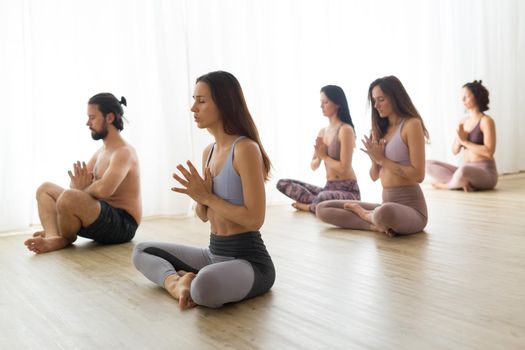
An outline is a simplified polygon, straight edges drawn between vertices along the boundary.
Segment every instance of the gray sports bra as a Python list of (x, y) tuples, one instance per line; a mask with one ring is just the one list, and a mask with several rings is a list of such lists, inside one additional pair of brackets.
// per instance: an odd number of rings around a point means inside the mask
[[(231, 146), (227, 157), (221, 170), (213, 179), (213, 193), (225, 200), (236, 205), (243, 205), (244, 203), (241, 179), (239, 175), (233, 166), (234, 149), (237, 142), (246, 136), (241, 136), (235, 140)], [(215, 147), (215, 143), (211, 149), (205, 166), (208, 167), (209, 163)]]

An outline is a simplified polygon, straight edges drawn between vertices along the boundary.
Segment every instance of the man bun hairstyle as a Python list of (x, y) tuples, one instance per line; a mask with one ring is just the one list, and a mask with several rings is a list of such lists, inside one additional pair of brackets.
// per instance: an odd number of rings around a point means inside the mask
[(122, 105), (127, 106), (127, 101), (123, 95), (119, 101), (112, 93), (100, 93), (95, 95), (89, 99), (88, 104), (97, 105), (105, 119), (109, 113), (113, 113), (115, 117), (112, 124), (120, 131), (124, 129), (123, 122), (123, 117), (124, 113)]

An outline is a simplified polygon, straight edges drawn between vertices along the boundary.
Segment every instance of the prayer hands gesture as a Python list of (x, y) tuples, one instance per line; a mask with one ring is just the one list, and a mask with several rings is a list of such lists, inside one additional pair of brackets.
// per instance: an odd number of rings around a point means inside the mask
[(319, 136), (319, 137), (316, 138), (316, 142), (314, 146), (315, 152), (317, 156), (317, 158), (322, 159), (323, 159), (327, 156), (328, 148), (326, 144), (324, 143), (323, 138)]
[(80, 161), (75, 162), (77, 163), (73, 163), (73, 171), (69, 170), (68, 174), (71, 180), (70, 183), (70, 188), (75, 189), (82, 190), (92, 184), (94, 177), (93, 172), (88, 172), (87, 167), (85, 162), (80, 163)]
[(210, 168), (205, 168), (204, 180), (199, 174), (193, 164), (189, 161), (187, 161), (188, 170), (183, 165), (179, 164), (176, 168), (180, 171), (184, 178), (181, 177), (175, 173), (173, 173), (173, 178), (179, 182), (185, 188), (172, 187), (171, 190), (175, 192), (186, 194), (198, 203), (205, 205), (208, 203), (205, 203), (212, 193), (212, 177)]
[(364, 139), (361, 140), (365, 148), (365, 149), (361, 148), (361, 150), (367, 154), (375, 164), (376, 163), (380, 166), (385, 158), (385, 154), (384, 156), (385, 150), (386, 140), (383, 139), (377, 140), (373, 137), (368, 137), (364, 134)]
[(460, 123), (457, 128), (456, 131), (460, 144), (462, 145), (467, 141), (468, 137), (468, 133), (465, 131), (463, 123)]

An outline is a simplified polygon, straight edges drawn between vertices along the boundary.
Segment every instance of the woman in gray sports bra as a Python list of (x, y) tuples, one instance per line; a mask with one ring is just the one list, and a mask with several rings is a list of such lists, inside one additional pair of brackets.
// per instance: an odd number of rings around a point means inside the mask
[(427, 209), (425, 199), (419, 185), (425, 177), (425, 139), (428, 135), (421, 117), (400, 81), (394, 75), (375, 80), (370, 86), (368, 96), (372, 113), (372, 131), (370, 138), (365, 136), (362, 150), (367, 153), (372, 161), (370, 175), (373, 181), (380, 179), (383, 187), (382, 204), (353, 201), (329, 201), (318, 204), (317, 215), (323, 221), (344, 228), (383, 232), (390, 236), (398, 234), (409, 234), (422, 231), (427, 223)]
[(262, 294), (271, 288), (275, 279), (275, 269), (258, 230), (264, 224), (265, 210), (265, 193), (264, 182), (268, 179), (271, 163), (263, 148), (255, 125), (246, 105), (239, 82), (232, 74), (218, 70), (199, 77), (196, 82), (192, 111), (197, 125), (201, 130), (205, 128), (215, 137), (215, 142), (203, 151), (202, 178), (191, 162), (187, 161), (187, 168), (181, 165), (176, 166), (182, 175), (173, 175), (182, 187), (173, 187), (173, 191), (187, 195), (197, 202), (196, 213), (202, 221), (210, 221), (211, 227), (209, 248), (196, 248), (173, 243), (145, 242), (138, 244), (134, 250), (133, 261), (137, 269), (153, 282), (164, 288), (178, 301), (181, 310), (197, 305), (217, 308), (227, 303), (236, 302)]
[(355, 146), (355, 130), (350, 114), (346, 97), (341, 87), (333, 85), (326, 85), (321, 90), (321, 106), (323, 113), (329, 120), (329, 126), (322, 129), (318, 134), (311, 163), (311, 169), (315, 171), (323, 161), (326, 169), (327, 181), (324, 187), (320, 187), (297, 180), (291, 179), (280, 179), (277, 184), (277, 189), (288, 197), (296, 201), (291, 205), (298, 210), (315, 212), (317, 204), (325, 200), (344, 199), (360, 200), (360, 192), (352, 165), (353, 150)]
[(466, 192), (471, 192), (475, 190), (491, 190), (497, 185), (498, 175), (494, 156), (496, 144), (496, 133), (494, 119), (483, 113), (489, 109), (489, 93), (481, 81), (476, 81), (467, 83), (463, 87), (463, 102), (468, 114), (459, 124), (456, 131), (457, 135), (451, 150), (455, 156), (464, 148), (464, 165), (459, 167), (435, 160), (428, 160), (426, 166), (427, 173), (436, 181), (431, 184), (437, 189), (462, 189)]

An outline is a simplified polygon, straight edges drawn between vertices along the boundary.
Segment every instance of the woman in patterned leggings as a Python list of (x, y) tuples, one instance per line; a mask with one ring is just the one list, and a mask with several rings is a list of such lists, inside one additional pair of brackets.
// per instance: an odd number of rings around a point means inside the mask
[(339, 86), (327, 85), (321, 89), (320, 96), (322, 113), (328, 118), (329, 125), (319, 131), (314, 147), (314, 152), (311, 164), (312, 170), (317, 170), (323, 160), (326, 169), (327, 181), (324, 187), (320, 187), (296, 180), (288, 179), (282, 179), (277, 182), (277, 190), (296, 201), (291, 205), (296, 209), (315, 213), (317, 204), (323, 201), (337, 199), (360, 200), (360, 193), (355, 173), (352, 167), (352, 157), (355, 146), (355, 131), (344, 92)]

